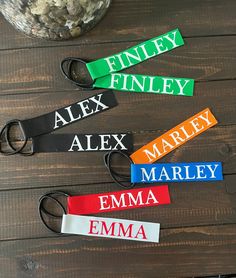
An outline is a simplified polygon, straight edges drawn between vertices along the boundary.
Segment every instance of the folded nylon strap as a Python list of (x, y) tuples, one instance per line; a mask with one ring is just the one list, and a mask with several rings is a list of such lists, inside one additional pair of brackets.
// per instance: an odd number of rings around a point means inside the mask
[(212, 181), (223, 180), (222, 167), (221, 162), (193, 162), (191, 163), (167, 163), (161, 164), (163, 163), (153, 164), (131, 164), (131, 182), (138, 183), (143, 183), (166, 182), (175, 182)]
[[(185, 143), (218, 123), (214, 116), (208, 108), (207, 108), (188, 119), (142, 147), (129, 156), (125, 152), (119, 151), (109, 151), (104, 157), (104, 163), (108, 170), (110, 175), (115, 182), (122, 187), (133, 188), (136, 182), (142, 182), (144, 176), (141, 176), (146, 174), (146, 180), (164, 181), (171, 181), (166, 170), (171, 169), (173, 178), (172, 181), (176, 179), (183, 180), (184, 178), (180, 174), (184, 167), (186, 174), (185, 178), (188, 182), (188, 167), (191, 165), (186, 165), (182, 168), (178, 165), (175, 167), (169, 167), (162, 169), (161, 173), (156, 172), (158, 177), (163, 177), (163, 180), (154, 178), (155, 172), (155, 165), (153, 169), (145, 165), (142, 173), (139, 173), (141, 169), (131, 164), (149, 164), (153, 163), (157, 160), (166, 155), (181, 145)], [(118, 173), (112, 162), (112, 157), (116, 156), (120, 154), (120, 158), (125, 158), (130, 163), (133, 170), (133, 176), (131, 180), (129, 175), (125, 175)], [(202, 171), (205, 166), (196, 166), (197, 172), (197, 179), (202, 176)], [(220, 174), (218, 177), (220, 181)], [(221, 166), (219, 165), (218, 171)], [(164, 179), (165, 175), (167, 179)], [(212, 168), (208, 169), (211, 171)]]
[(170, 199), (168, 187), (167, 185), (160, 185), (162, 186), (157, 186), (127, 190), (112, 192), (108, 192), (96, 194), (83, 195), (79, 196), (67, 196), (67, 210), (68, 214), (74, 214), (78, 215), (87, 214), (93, 214), (97, 213), (108, 212), (131, 209), (138, 208), (153, 206), (157, 206), (166, 204), (170, 204)]
[(139, 44), (124, 51), (114, 55), (104, 58), (99, 59), (95, 61), (87, 63), (86, 65), (89, 72), (93, 80), (97, 79), (97, 78), (105, 76), (111, 73), (117, 72), (135, 65), (160, 54), (171, 50), (177, 47), (184, 45), (183, 39), (178, 29), (176, 29), (167, 33)]
[(112, 73), (112, 74), (96, 79), (95, 84), (94, 82), (94, 87), (101, 88), (113, 89), (121, 91), (138, 92), (142, 92), (159, 94), (163, 94), (183, 96), (192, 96), (194, 88), (194, 79), (168, 77), (156, 76), (137, 75), (117, 73)]
[[(117, 54), (112, 55), (108, 57), (99, 59), (95, 61), (87, 63), (79, 58), (67, 58), (62, 61), (62, 71), (66, 77), (79, 86), (83, 88), (102, 88), (133, 92), (142, 92), (160, 94), (166, 94), (184, 96), (193, 96), (194, 80), (187, 78), (180, 78), (157, 76), (140, 75), (117, 73), (118, 72), (138, 64), (153, 57), (178, 47), (184, 45), (183, 39), (179, 30), (175, 29), (167, 33), (141, 43)], [(92, 80), (95, 81), (83, 85), (72, 78), (71, 67), (73, 61), (80, 63), (85, 64)], [(69, 62), (68, 75), (63, 68), (64, 62)]]
[(181, 123), (175, 127), (165, 133), (161, 136), (155, 139), (146, 145), (142, 147), (129, 156), (135, 164), (149, 164), (154, 162), (172, 151), (181, 145), (195, 137), (208, 129), (213, 126), (217, 124), (217, 121), (214, 116), (208, 108), (207, 108), (202, 111)]
[(61, 233), (82, 235), (109, 238), (119, 239), (132, 240), (147, 242), (159, 242), (160, 223), (156, 223), (136, 221), (130, 220), (111, 218), (106, 218), (90, 216), (87, 216), (64, 214), (62, 220)]
[(44, 152), (80, 152), (101, 151), (117, 150), (128, 151), (132, 151), (133, 147), (133, 141), (132, 134), (128, 133), (117, 133), (111, 134), (52, 134), (39, 136), (32, 138), (33, 144), (33, 152), (37, 153)]
[(50, 133), (58, 129), (68, 125), (72, 123), (83, 119), (107, 110), (114, 107), (118, 105), (115, 97), (113, 91), (106, 91), (93, 96), (83, 100), (59, 109), (49, 113), (30, 119), (20, 121), (22, 127), (26, 137), (29, 138), (37, 136), (44, 134)]
[[(170, 204), (170, 199), (168, 187), (167, 185), (163, 185), (159, 186), (147, 187), (137, 189), (112, 192), (106, 192), (95, 194), (76, 196), (69, 196), (66, 192), (58, 191), (49, 192), (41, 196), (39, 200), (39, 216), (44, 225), (51, 231), (57, 233), (61, 233), (47, 222), (50, 218), (55, 219), (60, 219), (61, 215), (49, 210), (45, 205), (44, 201), (50, 201), (62, 211), (64, 215), (68, 215), (67, 219), (71, 218), (69, 222), (66, 221), (66, 223), (63, 215), (62, 228), (62, 233), (76, 233), (81, 234), (83, 228), (77, 227), (79, 232), (72, 231), (71, 228), (76, 222), (77, 217), (73, 218), (72, 216), (87, 214), (91, 214), (123, 210), (153, 206), (157, 206), (166, 204)], [(87, 229), (93, 233), (92, 230), (96, 229), (94, 225), (99, 220), (101, 220), (101, 232), (103, 235), (103, 229), (108, 229), (105, 235), (113, 237), (114, 233), (118, 232), (117, 237), (122, 235), (128, 239), (132, 237), (131, 234), (135, 233), (133, 224), (133, 221), (128, 220), (116, 222), (117, 219), (109, 219), (113, 222), (106, 222), (108, 218), (98, 218), (94, 221), (94, 217), (87, 216), (79, 219), (90, 219), (87, 227), (81, 222), (82, 226), (87, 230), (83, 230), (89, 233)], [(65, 201), (61, 202), (58, 198), (62, 197), (66, 198), (67, 204), (67, 211), (64, 205)], [(138, 227), (142, 229), (145, 227)], [(50, 206), (51, 210), (52, 206)], [(145, 240), (146, 236), (144, 236)]]

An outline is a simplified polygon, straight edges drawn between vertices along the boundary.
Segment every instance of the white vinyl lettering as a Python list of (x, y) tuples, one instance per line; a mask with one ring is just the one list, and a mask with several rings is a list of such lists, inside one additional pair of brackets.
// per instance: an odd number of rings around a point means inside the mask
[(64, 125), (68, 124), (68, 123), (56, 110), (55, 115), (55, 120), (54, 129), (58, 128), (62, 125), (58, 125), (59, 122), (61, 122), (63, 127)]
[(104, 196), (98, 196), (98, 197), (100, 200), (100, 210), (103, 210), (110, 209), (110, 205), (106, 207), (104, 206), (107, 205), (108, 197), (110, 196), (106, 195), (102, 195)]
[(79, 151), (84, 151), (84, 150), (77, 135), (76, 134), (71, 145), (70, 149), (67, 151), (75, 151), (72, 149), (76, 147), (78, 152)]
[(132, 195), (133, 194), (129, 192), (127, 193), (129, 200), (129, 205), (127, 206), (131, 207), (135, 205), (144, 205), (143, 201), (142, 200), (142, 191), (139, 191), (136, 197), (136, 198)]
[(132, 75), (131, 74), (132, 81), (131, 85), (132, 83), (132, 85), (130, 89), (130, 91), (136, 91), (136, 89), (134, 87), (135, 85), (142, 91), (146, 90), (145, 89), (145, 81), (147, 77), (145, 76), (141, 76), (142, 80), (143, 81), (139, 81), (136, 76)]
[(142, 182), (149, 181), (156, 181), (155, 173), (156, 167), (152, 167), (151, 172), (150, 170), (149, 175), (147, 172), (145, 168), (140, 168), (142, 173), (142, 180), (141, 180)]
[(109, 140), (111, 136), (112, 135), (100, 135), (101, 142), (101, 146), (100, 150), (102, 151), (111, 150), (112, 148), (112, 146), (109, 147)]
[[(102, 99), (103, 94), (97, 94), (99, 95), (90, 98), (93, 102), (97, 104), (96, 109), (94, 112), (95, 113), (101, 110), (104, 110), (109, 108), (109, 107), (105, 105), (105, 104), (101, 102), (101, 97)], [(95, 98), (98, 97), (98, 99)], [(101, 107), (101, 109), (98, 108)]]
[[(190, 82), (190, 80), (186, 80), (176, 79), (175, 80), (177, 83), (179, 88), (179, 92), (178, 95), (184, 95), (184, 89), (186, 85)], [(182, 81), (186, 82), (182, 85), (181, 82)]]
[(121, 79), (121, 74), (117, 73), (113, 73), (112, 75), (111, 73), (111, 83), (109, 87), (111, 89), (115, 89), (116, 87), (116, 85), (118, 85), (120, 77)]
[[(173, 48), (177, 47), (178, 45), (176, 43), (176, 35), (177, 31), (175, 31), (171, 33), (164, 36), (163, 37), (170, 41), (173, 46)], [(171, 37), (172, 34), (172, 39)]]
[(111, 136), (116, 140), (117, 144), (111, 149), (116, 150), (118, 149), (118, 146), (120, 146), (120, 149), (123, 150), (127, 150), (127, 149), (123, 143), (122, 144), (122, 140), (126, 137), (127, 134), (120, 134), (121, 138), (118, 138), (119, 135), (115, 134)]
[(160, 173), (160, 175), (158, 179), (158, 181), (162, 181), (162, 177), (166, 178), (165, 179), (165, 181), (171, 180), (169, 176), (168, 175), (167, 171), (166, 171), (165, 167), (162, 167), (162, 169)]
[(159, 150), (156, 145), (155, 143), (153, 146), (153, 150), (152, 152), (148, 150), (143, 150), (143, 151), (147, 156), (149, 160), (149, 162), (151, 162), (158, 159), (156, 158), (159, 156), (161, 156), (161, 154)]
[(107, 63), (109, 67), (109, 72), (112, 73), (110, 72), (115, 72), (116, 70), (116, 62), (115, 64), (116, 60), (116, 57), (115, 56), (111, 56), (103, 59), (107, 62)]
[[(171, 180), (183, 180), (183, 177), (181, 175), (181, 167), (177, 166), (173, 166), (172, 168), (173, 174), (173, 179)], [(178, 175), (178, 179), (177, 177)]]
[(152, 191), (153, 190), (149, 190), (149, 191), (146, 202), (145, 204), (149, 204), (149, 200), (150, 200), (154, 201), (151, 203), (159, 203)]
[(163, 46), (163, 38), (158, 38), (151, 41), (154, 43), (154, 44), (157, 50), (157, 54), (160, 54), (167, 51), (168, 49), (168, 48)]
[(215, 173), (216, 170), (219, 165), (217, 164), (214, 165), (214, 170), (212, 167), (213, 165), (206, 165), (206, 167), (210, 170), (211, 174), (211, 178), (216, 178)]
[(206, 122), (208, 126), (209, 125), (213, 123), (209, 121), (209, 111), (205, 111), (207, 112), (204, 112), (204, 114), (199, 115), (199, 119), (200, 118)]

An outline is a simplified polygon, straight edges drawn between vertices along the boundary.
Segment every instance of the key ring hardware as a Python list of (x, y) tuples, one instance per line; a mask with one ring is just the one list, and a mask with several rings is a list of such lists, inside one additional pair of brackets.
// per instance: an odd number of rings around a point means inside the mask
[[(25, 134), (25, 133), (21, 124), (21, 121), (17, 119), (13, 119), (13, 120), (8, 121), (3, 127), (0, 132), (0, 142), (4, 142), (2, 141), (4, 135), (5, 140), (8, 145), (12, 150), (12, 152), (7, 151), (3, 151), (1, 147), (0, 148), (0, 153), (2, 153), (4, 155), (9, 156), (7, 155), (21, 154), (23, 155), (22, 151), (25, 147), (28, 141), (28, 139)], [(10, 130), (12, 126), (13, 126), (15, 125), (19, 126), (21, 133), (23, 138), (22, 139), (23, 143), (22, 144), (18, 149), (13, 146), (10, 140)], [(28, 155), (27, 153), (26, 155)]]
[[(112, 157), (114, 157), (114, 155), (118, 154), (122, 157), (126, 158), (129, 162), (131, 164), (133, 164), (133, 162), (127, 153), (118, 150), (114, 150), (110, 152), (109, 152), (104, 155), (104, 163), (109, 172), (109, 173), (111, 177), (114, 181), (116, 183), (120, 186), (124, 188), (129, 189), (133, 188), (135, 185), (135, 183), (132, 183), (130, 180), (130, 175), (126, 175), (118, 173), (112, 168)], [(123, 179), (125, 183), (128, 183), (128, 185), (126, 185), (117, 179)]]
[(51, 227), (50, 226), (46, 221), (43, 215), (44, 214), (50, 217), (60, 219), (58, 218), (62, 218), (62, 216), (50, 212), (46, 209), (45, 208), (43, 204), (46, 199), (48, 199), (52, 201), (58, 205), (63, 213), (63, 214), (67, 214), (65, 208), (61, 202), (54, 197), (57, 196), (62, 196), (69, 197), (69, 194), (66, 193), (62, 191), (54, 191), (46, 193), (39, 198), (39, 202), (38, 211), (40, 219), (47, 229), (57, 234), (61, 234), (61, 232)]
[[(73, 57), (67, 57), (61, 61), (60, 68), (62, 72), (66, 79), (67, 79), (73, 83), (74, 84), (83, 89), (88, 89), (86, 90), (93, 89), (94, 89), (93, 85), (95, 81), (94, 80), (90, 80), (92, 81), (87, 83), (81, 83), (77, 81), (74, 80), (72, 76), (72, 66), (73, 62), (82, 63), (80, 64), (86, 65), (87, 62), (84, 60), (79, 58)], [(67, 66), (66, 68), (65, 70), (65, 66)]]

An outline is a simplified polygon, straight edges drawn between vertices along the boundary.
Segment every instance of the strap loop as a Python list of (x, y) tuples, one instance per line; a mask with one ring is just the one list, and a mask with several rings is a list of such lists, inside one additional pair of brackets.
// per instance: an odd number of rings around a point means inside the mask
[(53, 197), (54, 196), (64, 196), (68, 197), (69, 195), (66, 193), (62, 191), (53, 191), (55, 192), (50, 192), (45, 194), (40, 197), (39, 202), (38, 210), (40, 219), (47, 229), (57, 234), (61, 234), (61, 231), (59, 231), (53, 228), (46, 222), (44, 216), (42, 215), (46, 215), (57, 219), (62, 218), (62, 217), (63, 216), (52, 213), (45, 209), (45, 208), (43, 205), (44, 200), (47, 199), (51, 200), (52, 201), (58, 205), (61, 209), (64, 215), (65, 213), (66, 215), (66, 210), (62, 203), (60, 201)]
[[(34, 147), (33, 140), (31, 144), (30, 150), (29, 152), (25, 152), (24, 149), (26, 146), (28, 142), (28, 138), (26, 138), (26, 141), (24, 146), (22, 150), (18, 150), (19, 151), (15, 154), (18, 154), (24, 156), (30, 156), (34, 154)], [(11, 126), (9, 126), (6, 130), (6, 140), (7, 144), (11, 147), (12, 150), (17, 151), (17, 149), (13, 146), (12, 142), (9, 140), (10, 136), (10, 130)], [(21, 130), (24, 134), (24, 131), (22, 127), (21, 126)], [(17, 123), (13, 123), (10, 125), (14, 125)]]
[[(71, 196), (63, 191), (53, 191), (51, 192), (45, 193), (44, 195), (40, 197), (39, 202), (40, 202), (46, 197), (44, 196), (49, 196), (55, 199), (55, 196), (63, 196), (67, 197)], [(61, 218), (61, 215), (57, 215), (50, 212), (43, 206), (43, 201), (41, 205), (41, 210), (46, 214), (52, 217), (59, 218)], [(59, 201), (56, 199), (59, 203), (61, 201)]]
[[(116, 172), (112, 167), (112, 156), (113, 158), (115, 154), (118, 154), (128, 160), (131, 165), (133, 162), (129, 156), (129, 155), (124, 152), (114, 150), (104, 155), (104, 163), (109, 172), (110, 175), (113, 180), (120, 186), (124, 188), (129, 189), (133, 188), (135, 185), (135, 183), (132, 183), (130, 180), (130, 175), (121, 174)], [(118, 179), (124, 180), (124, 182), (122, 182)]]
[(94, 80), (91, 79), (91, 81), (87, 83), (84, 83), (80, 81), (77, 81), (73, 78), (72, 73), (72, 66), (74, 62), (84, 64), (82, 65), (86, 65), (87, 62), (79, 58), (73, 57), (67, 57), (61, 61), (60, 68), (64, 76), (74, 84), (83, 89), (94, 89), (93, 84), (94, 84)]
[[(3, 135), (8, 146), (13, 150), (11, 151), (3, 151), (1, 146), (0, 148), (0, 153), (7, 156), (10, 155), (18, 154), (23, 154), (22, 151), (25, 147), (27, 143), (28, 140), (23, 129), (21, 125), (21, 121), (17, 119), (15, 119), (7, 122), (0, 132), (0, 141), (2, 144), (3, 140)], [(22, 139), (23, 142), (19, 148), (15, 148), (10, 140), (10, 130), (12, 126), (13, 126), (16, 125), (19, 127), (23, 138)]]
[[(16, 119), (8, 121), (3, 127), (0, 131), (0, 152), (4, 155), (12, 155), (16, 154), (27, 155), (31, 155), (37, 150), (34, 139), (43, 135), (53, 132), (58, 129), (75, 122), (110, 109), (118, 105), (117, 101), (113, 92), (111, 91), (107, 91), (99, 93), (80, 101), (40, 116), (35, 117), (30, 119), (20, 120)], [(16, 126), (20, 129), (21, 137), (21, 142), (20, 146), (16, 146), (10, 136), (11, 132), (10, 133), (12, 126)], [(28, 153), (25, 148), (30, 138), (32, 141), (31, 149)], [(7, 143), (10, 150), (4, 147), (1, 143)]]

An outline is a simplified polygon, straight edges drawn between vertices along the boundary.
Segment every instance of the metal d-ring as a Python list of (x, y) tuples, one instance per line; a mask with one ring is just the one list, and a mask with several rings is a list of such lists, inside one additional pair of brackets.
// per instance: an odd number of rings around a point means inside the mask
[(66, 214), (66, 210), (62, 203), (52, 196), (53, 195), (58, 195), (69, 196), (67, 193), (59, 191), (54, 191), (56, 192), (51, 192), (47, 193), (40, 197), (39, 202), (38, 210), (40, 219), (47, 229), (55, 233), (60, 234), (61, 234), (61, 232), (55, 229), (54, 229), (48, 225), (43, 216), (43, 214), (50, 216), (54, 218), (61, 218), (61, 216), (60, 215), (56, 215), (52, 213), (49, 212), (44, 208), (43, 203), (45, 199), (48, 199), (56, 203), (62, 210), (63, 214)]
[[(23, 129), (21, 125), (21, 121), (17, 119), (15, 119), (7, 122), (0, 132), (0, 141), (2, 144), (3, 140), (2, 141), (4, 135), (4, 137), (6, 142), (12, 150), (11, 152), (7, 151), (3, 151), (1, 145), (0, 148), (0, 153), (7, 156), (16, 154), (21, 153), (21, 152), (25, 147), (27, 143), (28, 140)], [(20, 148), (16, 149), (12, 144), (10, 141), (9, 134), (10, 134), (10, 130), (13, 125), (18, 125), (21, 131), (23, 138), (22, 137), (23, 143)]]
[[(72, 76), (72, 66), (73, 62), (82, 63), (80, 64), (86, 65), (87, 62), (79, 58), (73, 57), (70, 57), (66, 58), (61, 61), (60, 68), (64, 76), (74, 84), (80, 87), (80, 88), (87, 89), (94, 89), (93, 84), (94, 84), (94, 80), (86, 84), (87, 83), (82, 83), (74, 80)], [(66, 65), (66, 70), (65, 68)]]
[[(133, 188), (135, 185), (135, 183), (132, 183), (130, 180), (130, 175), (126, 175), (118, 173), (112, 169), (112, 165), (111, 164), (112, 158), (115, 154), (119, 154), (120, 155), (128, 160), (130, 164), (133, 164), (133, 162), (129, 156), (129, 155), (124, 152), (118, 150), (114, 150), (104, 155), (104, 163), (109, 172), (110, 175), (113, 180), (119, 185), (124, 188), (129, 189)], [(128, 185), (125, 184), (118, 180), (119, 179), (124, 180), (125, 183), (128, 183)]]

